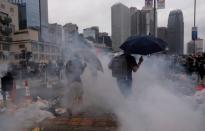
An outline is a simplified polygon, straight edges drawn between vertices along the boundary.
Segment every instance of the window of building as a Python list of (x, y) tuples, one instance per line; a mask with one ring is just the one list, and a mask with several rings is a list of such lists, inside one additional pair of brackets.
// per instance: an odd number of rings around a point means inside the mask
[(34, 61), (38, 60), (38, 56), (39, 55), (35, 54), (33, 56)]
[(3, 50), (8, 51), (10, 50), (10, 46), (7, 44), (3, 44)]
[(14, 8), (10, 8), (10, 12), (13, 13), (14, 13)]
[(55, 47), (52, 47), (51, 49), (52, 53), (55, 53)]
[(19, 47), (20, 49), (25, 48), (25, 45), (19, 45)]
[(15, 54), (15, 59), (18, 60), (19, 59), (19, 55), (17, 54)]
[(5, 5), (3, 4), (1, 4), (1, 8), (4, 9), (5, 9)]
[(32, 51), (35, 51), (33, 52), (38, 51), (38, 47), (37, 43), (32, 43)]
[(39, 50), (40, 52), (44, 52), (44, 46), (43, 45), (39, 45)]
[(49, 52), (49, 46), (45, 46), (44, 48), (44, 52), (47, 52), (45, 53)]

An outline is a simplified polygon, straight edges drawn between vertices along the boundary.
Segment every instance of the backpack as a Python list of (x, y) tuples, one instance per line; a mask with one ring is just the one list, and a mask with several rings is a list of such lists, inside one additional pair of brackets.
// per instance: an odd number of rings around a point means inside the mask
[(109, 67), (110, 68), (112, 72), (112, 76), (116, 78), (123, 78), (127, 76), (127, 67), (128, 69), (127, 64), (126, 56), (124, 55), (119, 55), (121, 56), (117, 56), (112, 59), (110, 64)]

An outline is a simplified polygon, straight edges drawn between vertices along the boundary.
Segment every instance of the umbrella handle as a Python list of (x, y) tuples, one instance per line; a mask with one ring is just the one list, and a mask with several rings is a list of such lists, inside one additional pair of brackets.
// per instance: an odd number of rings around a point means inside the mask
[(141, 56), (139, 60), (139, 64), (140, 64), (144, 61), (143, 56)]

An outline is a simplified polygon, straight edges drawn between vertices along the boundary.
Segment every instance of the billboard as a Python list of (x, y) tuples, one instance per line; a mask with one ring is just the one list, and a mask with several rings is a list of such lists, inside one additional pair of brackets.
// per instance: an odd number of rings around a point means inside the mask
[(160, 9), (164, 9), (165, 7), (165, 0), (157, 0), (157, 8)]
[(148, 8), (152, 8), (153, 6), (153, 0), (145, 0), (145, 7)]

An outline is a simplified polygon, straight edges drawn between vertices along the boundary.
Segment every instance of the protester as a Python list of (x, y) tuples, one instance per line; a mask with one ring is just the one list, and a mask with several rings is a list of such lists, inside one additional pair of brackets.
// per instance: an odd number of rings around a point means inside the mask
[(205, 84), (204, 82), (205, 68), (205, 53), (201, 54), (202, 53), (197, 53), (195, 54), (185, 55), (181, 56), (177, 56), (178, 58), (175, 64), (175, 65), (177, 64), (182, 66), (182, 68), (183, 66), (185, 70), (187, 74), (187, 75), (192, 76), (190, 77), (198, 80), (196, 81), (198, 85)]
[(81, 61), (81, 60), (78, 56), (74, 56), (74, 57), (70, 59), (67, 63), (65, 68), (66, 68), (65, 70), (67, 79), (69, 83), (76, 82), (80, 82), (81, 84), (81, 76), (83, 73), (87, 65)]
[(2, 93), (4, 105), (5, 109), (7, 106), (7, 93), (10, 93), (12, 90), (14, 86), (14, 79), (11, 72), (7, 72), (5, 76), (1, 78), (1, 83)]
[[(87, 65), (84, 63), (82, 61), (77, 55), (73, 56), (67, 63), (65, 69), (68, 85), (69, 88), (68, 92), (67, 92), (65, 92), (64, 97), (67, 97), (67, 95), (69, 91), (71, 93), (72, 91), (72, 100), (71, 98), (72, 102), (70, 103), (74, 103), (79, 104), (82, 102), (83, 92), (83, 88), (82, 88), (83, 86), (81, 78), (81, 76), (83, 73)], [(71, 97), (71, 95), (68, 96)], [(67, 98), (66, 99), (67, 101)]]
[(203, 57), (199, 55), (196, 59), (196, 71), (198, 75), (198, 83), (203, 84), (204, 84), (204, 80), (203, 82), (204, 78), (205, 71), (204, 66), (204, 62)]
[(129, 54), (123, 54), (118, 56), (117, 56), (112, 59), (109, 65), (109, 67), (112, 71), (112, 75), (117, 79), (117, 83), (120, 90), (122, 94), (126, 97), (131, 93), (132, 85), (132, 71), (135, 72), (139, 69), (140, 66), (143, 61), (143, 57), (141, 56), (138, 63), (136, 61), (134, 57)]
[(63, 60), (59, 60), (58, 58), (57, 63), (57, 75), (59, 80), (63, 79), (62, 78), (62, 72), (64, 65)]

